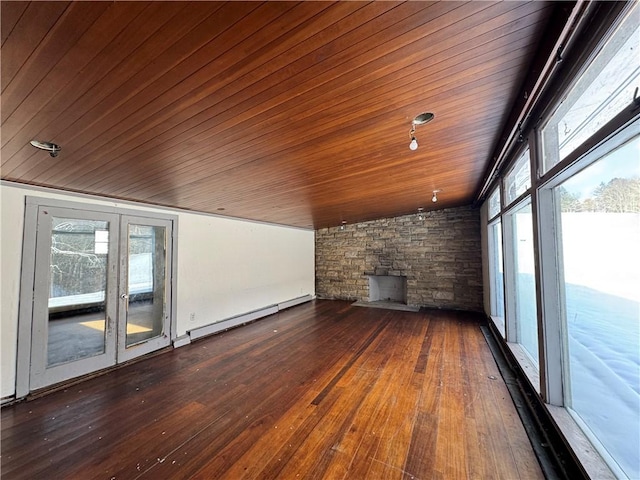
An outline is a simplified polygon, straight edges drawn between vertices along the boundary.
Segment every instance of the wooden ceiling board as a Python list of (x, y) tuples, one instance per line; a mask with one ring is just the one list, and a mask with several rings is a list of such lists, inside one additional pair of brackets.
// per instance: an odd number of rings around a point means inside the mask
[[(275, 71), (274, 75), (264, 76), (260, 79), (253, 76), (245, 76), (250, 83), (243, 84), (237, 81), (230, 82), (226, 77), (226, 71), (219, 75), (215, 73), (216, 64), (210, 63), (212, 70), (204, 72), (202, 83), (188, 89), (184, 100), (177, 102), (174, 98), (175, 92), (170, 91), (164, 96), (158, 98), (146, 105), (148, 111), (137, 111), (135, 117), (128, 117), (125, 124), (114, 121), (116, 135), (120, 131), (131, 129), (138, 135), (146, 129), (153, 127), (161, 123), (166, 124), (165, 129), (174, 128), (182, 119), (192, 124), (202, 121), (198, 115), (204, 106), (208, 106), (213, 102), (225, 102), (216, 104), (210, 111), (206, 112), (202, 119), (206, 120), (214, 117), (218, 119), (231, 116), (235, 111), (231, 112), (228, 104), (238, 97), (238, 91), (242, 94), (239, 99), (247, 105), (252, 105), (262, 99), (259, 94), (270, 86), (275, 86), (284, 92), (291, 91), (287, 86), (282, 86), (283, 81), (287, 79), (291, 74), (289, 66)], [(381, 3), (372, 5), (367, 9), (361, 7), (356, 14), (367, 15), (364, 19), (359, 17), (359, 21), (379, 15), (383, 6), (387, 10), (392, 4)], [(237, 118), (231, 117), (236, 124), (244, 118), (254, 118), (255, 111), (241, 110)], [(225, 85), (216, 84), (211, 88), (211, 74), (225, 79)], [(117, 137), (108, 143), (111, 149), (118, 145)], [(307, 56), (307, 62), (311, 63), (315, 61), (311, 56)], [(340, 28), (335, 28), (335, 34), (340, 35), (342, 24)], [(154, 111), (159, 105), (164, 106), (160, 112)], [(326, 41), (327, 29), (321, 32)], [(249, 90), (250, 100), (244, 100)], [(352, 14), (347, 17), (353, 23)], [(128, 122), (139, 122), (132, 126)], [(76, 172), (67, 172), (68, 176)], [(201, 89), (194, 92), (193, 88)], [(222, 116), (216, 113), (224, 112)], [(128, 136), (124, 134), (125, 142)], [(112, 159), (111, 165), (115, 164)], [(271, 94), (265, 98), (270, 98)]]
[[(177, 106), (184, 109), (184, 105), (176, 104), (175, 91), (170, 90), (171, 85), (167, 86), (167, 82), (171, 75), (166, 74), (158, 78), (162, 82), (160, 85), (154, 84), (146, 91), (157, 96), (159, 92), (167, 91), (167, 94), (163, 97), (158, 98), (148, 97), (144, 97), (145, 93), (136, 96), (136, 104), (131, 103), (131, 108), (135, 109), (137, 104), (138, 109), (141, 110), (137, 102), (143, 98), (146, 108), (158, 108), (161, 110), (157, 115), (162, 115), (166, 118), (172, 118), (174, 113), (168, 106)], [(110, 141), (105, 144), (97, 142), (92, 143), (89, 147), (83, 150), (80, 145), (80, 154), (91, 157), (93, 161), (90, 165), (100, 165), (102, 169), (110, 165), (109, 159), (113, 165), (113, 156), (112, 152), (115, 145), (114, 140), (110, 139)], [(191, 83), (186, 84), (187, 92), (184, 96), (195, 104), (199, 99), (194, 90), (198, 85), (194, 83), (193, 77), (185, 76), (184, 71), (196, 71), (199, 69), (198, 64), (192, 62), (188, 66), (184, 62), (180, 64), (180, 68), (173, 69), (175, 73), (182, 75), (172, 83), (189, 82)], [(111, 116), (115, 119), (109, 124), (105, 126), (105, 121), (102, 121), (99, 126), (106, 129), (107, 127), (114, 128), (119, 128), (118, 115), (122, 115), (122, 111), (117, 111)], [(199, 81), (202, 85), (216, 72), (213, 70), (210, 72), (204, 71)], [(154, 124), (154, 117), (149, 117), (146, 122), (142, 122), (142, 128)], [(70, 175), (75, 175), (76, 171), (72, 169), (71, 171), (64, 171), (63, 174)], [(102, 153), (105, 145), (110, 146), (107, 153)], [(117, 99), (107, 99), (105, 103), (113, 103)], [(47, 181), (50, 179), (45, 176), (42, 180)], [(139, 134), (137, 128), (134, 134)], [(152, 111), (151, 116), (157, 112)], [(138, 115), (140, 117), (144, 120), (144, 116)], [(81, 162), (77, 165), (84, 165)], [(173, 99), (170, 95), (174, 95)], [(99, 108), (96, 112), (100, 112)], [(167, 106), (166, 108), (161, 106)], [(125, 146), (125, 152), (127, 147)], [(106, 157), (106, 160), (102, 157)]]
[[(318, 181), (333, 182), (338, 175), (334, 170), (334, 164), (321, 161), (323, 157), (335, 157), (342, 150), (355, 140), (350, 129), (344, 129), (338, 133), (332, 133), (326, 136), (324, 143), (315, 138), (316, 149), (314, 153), (318, 158), (318, 162), (314, 163), (308, 161), (302, 166), (307, 176), (306, 184), (315, 183), (319, 180), (308, 177), (315, 172), (327, 174), (325, 178)], [(452, 91), (453, 95), (443, 95), (442, 101), (449, 100), (438, 104), (444, 113), (452, 107), (464, 109), (466, 117), (471, 118), (474, 113), (481, 118), (487, 114), (491, 114), (490, 106), (499, 107), (504, 105), (505, 99), (496, 94), (487, 102), (479, 101), (469, 92), (482, 93), (482, 88), (477, 88), (473, 90), (467, 89), (465, 85), (461, 85)], [(392, 160), (387, 164), (371, 164), (369, 154), (365, 152), (358, 157), (351, 156), (348, 160), (348, 169), (343, 168), (339, 175), (340, 179), (347, 174), (364, 177), (365, 173), (388, 168), (389, 166), (398, 167), (407, 160), (401, 159)], [(258, 165), (267, 169), (272, 168), (274, 172), (282, 172), (274, 176), (278, 178), (286, 175), (290, 160), (282, 151), (271, 154), (272, 158), (268, 156), (265, 149), (260, 149), (261, 160)], [(397, 144), (406, 145), (408, 138), (408, 130), (399, 133), (395, 127), (391, 126), (388, 145), (392, 148), (391, 154), (399, 148)], [(438, 122), (432, 123), (429, 128), (424, 130), (423, 135), (418, 132), (422, 144), (428, 148), (430, 137), (439, 135), (442, 123), (439, 118)], [(206, 176), (210, 176), (213, 181), (224, 171), (218, 170), (208, 173), (204, 167), (199, 172), (198, 183), (203, 183), (207, 181)], [(371, 141), (376, 143), (374, 148), (378, 151), (382, 150), (380, 146), (385, 137), (385, 132), (378, 130), (375, 139), (365, 139), (365, 143)], [(449, 139), (456, 145), (460, 144), (464, 131)], [(250, 164), (248, 166), (251, 178), (265, 178), (266, 171), (259, 175), (252, 172)], [(369, 121), (375, 124), (383, 124), (384, 118), (373, 118)], [(181, 182), (180, 172), (176, 171), (171, 174)], [(325, 144), (329, 147), (335, 147), (335, 151), (327, 151), (322, 148)], [(498, 77), (502, 76), (509, 71), (503, 71), (492, 74)], [(243, 174), (243, 165), (232, 168)], [(186, 171), (183, 176), (186, 181), (190, 173)], [(194, 191), (195, 185), (188, 185), (190, 191)], [(473, 138), (477, 135), (477, 130), (472, 133)], [(155, 201), (161, 201), (161, 198), (154, 198)], [(495, 82), (491, 85), (501, 85)], [(314, 132), (317, 136), (320, 132)], [(443, 120), (447, 118), (444, 114)], [(451, 120), (456, 121), (456, 117)]]
[[(459, 104), (464, 98), (464, 94), (471, 92), (470, 106), (464, 106), (467, 112), (469, 108), (483, 108), (482, 103), (474, 99), (476, 94), (482, 94), (482, 89), (477, 87), (472, 90), (465, 84), (456, 84), (455, 88), (445, 91), (443, 86), (450, 81), (450, 75), (457, 73), (456, 63), (443, 67), (441, 78), (436, 77), (438, 72), (432, 69), (430, 89), (443, 91), (437, 96), (430, 97), (431, 101), (437, 102), (441, 111), (448, 111), (453, 103), (440, 104), (438, 96), (449, 99), (454, 98)], [(224, 149), (216, 149), (217, 156), (228, 150), (239, 151), (249, 140), (252, 148), (259, 147), (263, 156), (268, 142), (264, 140), (268, 132), (278, 131), (277, 121), (285, 119), (274, 117), (270, 119), (262, 121), (260, 125), (248, 132), (240, 132), (230, 137), (218, 139), (225, 142)], [(291, 116), (291, 122), (303, 125), (308, 118), (302, 117), (311, 111), (316, 112), (316, 118), (327, 109), (332, 109), (332, 114), (343, 120), (348, 120), (350, 116), (359, 115), (360, 109), (366, 105), (357, 105), (345, 100), (339, 103), (337, 107), (331, 107), (327, 102), (330, 98), (324, 98), (324, 105), (320, 104), (314, 109), (308, 108), (307, 103), (303, 103)], [(174, 166), (156, 166), (167, 175), (173, 176), (183, 174), (188, 177), (190, 164), (198, 162), (200, 158), (193, 155), (200, 155), (209, 151), (209, 147), (202, 147), (188, 155), (191, 160), (181, 161), (180, 155), (186, 157), (187, 155), (181, 152), (181, 145), (171, 149), (162, 149), (165, 153), (176, 161)], [(519, 64), (522, 55), (521, 48), (528, 46), (525, 42), (508, 37), (504, 40), (509, 51), (497, 56), (504, 66), (513, 63)], [(492, 63), (498, 61), (496, 58), (491, 59), (488, 54), (478, 54), (475, 49), (470, 51), (470, 57), (478, 66), (476, 77), (482, 74), (483, 69), (492, 68)], [(304, 132), (289, 141), (289, 144), (301, 139), (301, 135), (320, 135), (327, 129), (317, 120), (313, 132)], [(374, 98), (378, 95), (375, 88), (368, 88), (365, 92), (353, 98), (372, 105), (368, 97)], [(139, 179), (142, 183), (129, 187), (135, 189), (150, 183), (145, 181), (146, 173), (154, 169), (154, 165), (149, 165), (149, 169), (128, 180), (133, 181)], [(287, 133), (280, 131), (285, 138), (275, 140), (279, 146), (285, 145)], [(133, 161), (143, 161), (146, 152), (141, 156), (133, 157)], [(505, 54), (514, 59), (505, 64)], [(118, 195), (128, 195), (129, 191), (118, 191)], [(413, 92), (409, 84), (404, 92)], [(383, 110), (387, 109), (386, 100), (383, 99)], [(527, 42), (530, 35), (524, 34), (524, 38)], [(416, 78), (425, 74), (421, 70)], [(226, 131), (232, 134), (236, 131), (230, 130)], [(211, 175), (217, 172), (210, 170)], [(115, 188), (114, 185), (107, 188)]]
[[(317, 228), (412, 213), (420, 206), (427, 209), (466, 205), (473, 200), (543, 34), (552, 18), (553, 3), (543, 2), (1, 2), (2, 33), (2, 179), (192, 210), (308, 228)], [(425, 110), (437, 113), (433, 123), (417, 127), (418, 151), (408, 150), (411, 118)], [(61, 144), (62, 150), (56, 159), (28, 145), (32, 138)], [(432, 189), (442, 189), (437, 205), (430, 201)]]
[[(76, 110), (84, 112), (119, 85), (109, 86), (104, 82), (96, 85), (100, 80), (117, 78), (121, 84), (134, 70), (134, 65), (144, 65), (145, 61), (136, 49), (152, 35), (159, 30), (170, 32), (171, 36), (178, 35), (180, 27), (189, 28), (190, 23), (182, 24), (178, 21), (174, 21), (180, 10), (176, 8), (158, 8), (159, 3), (149, 5), (140, 13), (129, 8), (111, 8), (109, 12), (121, 12), (122, 21), (107, 25), (107, 32), (119, 33), (101, 50), (95, 49), (95, 56), (88, 62), (84, 62), (75, 54), (79, 51), (68, 51), (67, 62), (75, 65), (73, 78), (57, 92), (47, 97), (33, 92), (28, 99), (35, 105), (40, 101), (44, 106), (38, 116), (29, 115), (32, 110), (29, 105), (23, 104), (26, 118), (17, 118), (15, 114), (3, 125), (3, 129), (17, 133), (3, 145), (3, 168), (15, 175), (11, 168), (15, 164), (21, 166), (21, 162), (7, 162), (7, 157), (11, 158), (18, 150), (22, 149), (21, 155), (31, 155), (35, 153), (28, 146), (29, 135), (35, 131), (51, 138), (56, 137), (69, 120), (64, 113), (72, 105)], [(146, 51), (147, 62), (152, 62), (156, 55), (156, 51)], [(67, 68), (53, 72), (53, 75), (70, 75)], [(173, 40), (168, 36), (167, 43), (171, 44)], [(134, 2), (134, 6), (145, 6)], [(69, 121), (76, 121), (78, 117), (74, 117)]]
[[(299, 134), (294, 137), (287, 132), (283, 132), (282, 127), (276, 123), (279, 119), (286, 120), (286, 118), (281, 118), (274, 117), (263, 121), (253, 129), (248, 132), (241, 131), (235, 135), (235, 140), (229, 140), (223, 137), (216, 137), (220, 141), (225, 141), (225, 150), (233, 149), (236, 153), (238, 148), (242, 148), (242, 143), (247, 143), (247, 139), (243, 137), (248, 135), (252, 147), (260, 148), (261, 153), (264, 154), (263, 145), (260, 141), (269, 131), (278, 130), (283, 134), (283, 138), (276, 141), (278, 146), (282, 146), (287, 140), (291, 143), (303, 139)], [(349, 119), (349, 116), (361, 116), (364, 106), (359, 106), (353, 109), (346, 100), (333, 107), (332, 118), (340, 118), (343, 122)], [(179, 155), (184, 146), (178, 145), (174, 150), (167, 148), (162, 149), (165, 154), (175, 159), (177, 170), (162, 167), (161, 170), (167, 175), (176, 175), (178, 170), (184, 170), (188, 166), (179, 161), (180, 157), (174, 155)], [(311, 111), (320, 112), (323, 107), (322, 102), (313, 108), (306, 105), (310, 102), (306, 101), (298, 110), (298, 114)], [(366, 102), (372, 104), (370, 98), (375, 98), (376, 94), (375, 90), (368, 90), (371, 94), (365, 93), (357, 97), (359, 98), (364, 96)], [(323, 126), (317, 120), (314, 124), (313, 135), (317, 136), (321, 135)], [(196, 163), (202, 159), (193, 156), (200, 153), (194, 152), (182, 153), (183, 156), (187, 156), (191, 158), (190, 162)], [(463, 93), (462, 89), (467, 89), (464, 85), (459, 85), (451, 91), (451, 94), (457, 96)], [(444, 87), (434, 82), (434, 75), (430, 75), (430, 89), (439, 88)], [(153, 173), (153, 165), (149, 165), (151, 170), (145, 168), (144, 173), (137, 176), (147, 177)], [(304, 122), (305, 118), (298, 118), (294, 115), (290, 115), (290, 122)], [(386, 99), (383, 99), (382, 110), (388, 110), (388, 103)], [(198, 145), (207, 144), (209, 143), (203, 138), (198, 141)], [(200, 147), (199, 151), (209, 152), (210, 147)], [(488, 62), (486, 59), (484, 64), (480, 62), (480, 69), (478, 75)], [(509, 41), (506, 45), (512, 50), (514, 41)], [(450, 73), (445, 72), (447, 83)], [(221, 134), (228, 132), (233, 133), (235, 130), (227, 130)], [(221, 154), (224, 152), (217, 149), (216, 154)], [(411, 87), (409, 86), (406, 91), (411, 93)], [(261, 137), (259, 140), (254, 137), (256, 134)], [(217, 169), (223, 166), (216, 163)], [(116, 192), (119, 194), (125, 194), (128, 192)], [(325, 106), (328, 99), (323, 99)], [(189, 170), (184, 173), (189, 176)], [(505, 61), (504, 56), (502, 56), (502, 61)], [(113, 188), (113, 186), (107, 186), (107, 188)], [(138, 157), (131, 160), (138, 160)], [(130, 176), (128, 180), (133, 180)], [(106, 181), (107, 177), (102, 179)], [(475, 60), (473, 56), (470, 57)], [(216, 172), (209, 172), (212, 174)]]
[[(100, 121), (104, 130), (106, 118), (128, 100), (134, 101), (138, 108), (155, 99), (146, 97), (141, 93), (155, 80), (162, 81), (154, 85), (154, 92), (167, 90), (183, 81), (200, 68), (199, 64), (189, 63), (192, 52), (200, 50), (210, 42), (210, 35), (214, 37), (226, 22), (232, 23), (238, 20), (251, 8), (256, 8), (257, 3), (247, 4), (245, 8), (236, 8), (226, 5), (226, 9), (219, 4), (210, 4), (206, 2), (195, 2), (195, 8), (188, 10), (198, 18), (198, 25), (192, 29), (194, 21), (191, 16), (180, 15), (177, 22), (164, 18), (156, 23), (152, 23), (151, 35), (138, 44), (133, 54), (122, 57), (114, 70), (100, 76), (97, 83), (91, 86), (79, 101), (69, 103), (59, 102), (62, 114), (55, 121), (51, 120), (40, 134), (55, 137), (68, 138), (71, 143), (86, 129)], [(102, 146), (102, 142), (95, 142), (95, 132), (91, 137), (86, 136), (78, 140), (79, 146), (89, 143)], [(204, 13), (200, 12), (201, 4), (210, 10), (215, 7), (213, 15), (207, 17), (205, 22), (200, 23), (200, 18)], [(125, 33), (125, 39), (139, 34), (139, 28)], [(114, 4), (122, 8), (129, 7), (129, 2)], [(59, 99), (64, 99), (66, 93), (73, 93), (73, 89), (59, 95)], [(68, 142), (66, 150), (73, 152), (73, 144)], [(186, 8), (186, 2), (177, 2), (176, 6)], [(159, 9), (164, 4), (153, 2)], [(95, 72), (95, 67), (91, 66), (86, 69)], [(26, 149), (25, 154), (30, 155), (33, 151)], [(179, 76), (169, 75), (173, 70)], [(195, 31), (196, 35), (184, 35)], [(181, 69), (174, 68), (181, 64)], [(156, 61), (160, 57), (162, 61)], [(50, 169), (45, 170), (53, 173)]]

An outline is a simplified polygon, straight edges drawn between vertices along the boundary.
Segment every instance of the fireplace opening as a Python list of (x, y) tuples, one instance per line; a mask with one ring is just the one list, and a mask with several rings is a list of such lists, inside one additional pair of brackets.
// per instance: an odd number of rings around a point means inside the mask
[(407, 280), (406, 276), (381, 275), (369, 275), (369, 302), (382, 302), (397, 303), (407, 305)]

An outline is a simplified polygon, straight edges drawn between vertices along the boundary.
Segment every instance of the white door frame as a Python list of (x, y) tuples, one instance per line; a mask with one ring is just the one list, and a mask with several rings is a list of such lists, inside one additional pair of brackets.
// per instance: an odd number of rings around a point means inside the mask
[[(171, 249), (167, 251), (167, 264), (170, 268), (166, 283), (169, 290), (166, 296), (167, 302), (165, 314), (169, 316), (169, 324), (168, 339), (170, 343), (176, 336), (177, 282), (176, 274), (177, 268), (177, 242), (178, 216), (154, 211), (128, 209), (99, 204), (73, 202), (27, 195), (25, 205), (25, 219), (24, 226), (18, 326), (18, 343), (16, 367), (16, 398), (21, 398), (40, 387), (38, 382), (33, 383), (31, 377), (32, 349), (33, 335), (39, 333), (34, 331), (34, 302), (37, 282), (48, 282), (48, 278), (36, 278), (36, 263), (38, 223), (38, 211), (40, 207), (60, 208), (95, 214), (112, 214), (118, 216), (128, 215), (149, 220), (158, 219), (167, 221), (171, 227), (167, 235), (167, 243), (171, 245)], [(117, 249), (119, 242), (115, 240), (109, 243)]]
[[(170, 330), (171, 284), (171, 270), (172, 247), (171, 222), (165, 219), (160, 219), (128, 215), (121, 215), (120, 220), (120, 278), (118, 284), (119, 292), (118, 296), (119, 306), (118, 312), (117, 361), (120, 363), (165, 347), (171, 344)], [(165, 253), (164, 286), (163, 325), (163, 331), (161, 335), (127, 347), (126, 342), (129, 302), (128, 279), (128, 228), (130, 224), (161, 227), (166, 231), (164, 247)]]

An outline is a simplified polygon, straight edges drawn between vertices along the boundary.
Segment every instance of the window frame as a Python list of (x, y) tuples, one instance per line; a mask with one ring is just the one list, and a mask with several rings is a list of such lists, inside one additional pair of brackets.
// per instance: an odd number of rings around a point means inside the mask
[[(533, 356), (520, 342), (518, 331), (519, 320), (518, 316), (517, 283), (517, 274), (516, 263), (517, 251), (515, 243), (513, 220), (516, 213), (527, 206), (531, 206), (532, 224), (532, 235), (534, 255), (534, 270), (533, 274), (534, 286), (537, 293), (537, 276), (535, 270), (535, 236), (533, 208), (533, 200), (531, 196), (526, 196), (518, 202), (510, 206), (504, 213), (502, 217), (503, 227), (503, 246), (504, 254), (503, 258), (505, 279), (505, 318), (507, 342), (519, 346), (527, 357)], [(527, 363), (527, 371), (532, 365), (539, 375), (541, 361), (540, 348), (540, 326), (537, 302), (534, 295), (535, 320), (537, 337), (537, 358), (538, 365), (536, 365), (536, 359), (532, 358)], [(539, 380), (532, 385), (540, 393)]]
[[(562, 273), (558, 255), (558, 229), (559, 203), (554, 200), (553, 188), (575, 175), (632, 138), (640, 129), (640, 104), (630, 99), (629, 104), (563, 159), (545, 172), (541, 156), (542, 148), (541, 127), (555, 111), (579, 76), (584, 74), (592, 61), (632, 9), (634, 4), (617, 5), (596, 21), (593, 29), (583, 35), (582, 50), (573, 57), (565, 60), (555, 79), (533, 107), (529, 117), (537, 120), (524, 126), (525, 146), (513, 143), (507, 160), (499, 170), (486, 197), (487, 205), (484, 227), (489, 235), (489, 227), (499, 220), (502, 226), (506, 339), (502, 339), (513, 353), (527, 378), (535, 389), (537, 377), (521, 348), (516, 343), (513, 319), (513, 305), (507, 306), (513, 291), (511, 279), (507, 275), (513, 252), (508, 250), (513, 237), (509, 221), (504, 217), (516, 210), (529, 195), (531, 199), (534, 234), (536, 297), (540, 364), (538, 390), (541, 400), (569, 443), (588, 474), (595, 478), (626, 477), (588, 428), (577, 421), (565, 405), (565, 355), (564, 294), (558, 283)], [(507, 205), (505, 178), (528, 146), (530, 150), (531, 187)], [(489, 218), (488, 199), (497, 185), (501, 192), (501, 211)], [(493, 295), (490, 283), (487, 293), (490, 300)], [(491, 253), (487, 242), (487, 260)], [(592, 454), (595, 448), (599, 455)]]
[[(506, 325), (505, 286), (504, 249), (502, 226), (502, 219), (499, 213), (493, 220), (488, 222), (487, 229), (489, 279), (490, 305), (490, 314), (494, 323), (504, 338), (507, 336)], [(502, 257), (502, 291), (500, 296), (502, 297), (502, 317), (498, 317), (493, 313), (496, 301), (497, 301), (495, 293), (492, 288), (496, 285), (499, 272), (497, 268), (498, 264), (495, 254), (497, 250)], [(498, 226), (500, 234), (500, 244), (496, 245), (496, 237), (494, 233), (494, 227)]]

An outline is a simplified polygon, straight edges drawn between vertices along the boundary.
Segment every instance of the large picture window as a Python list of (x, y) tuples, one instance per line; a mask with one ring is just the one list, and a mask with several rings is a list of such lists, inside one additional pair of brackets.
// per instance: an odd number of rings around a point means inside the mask
[(614, 10), (594, 9), (592, 20), (601, 12), (606, 15), (592, 22), (600, 33), (592, 38), (586, 28), (579, 38), (585, 49), (569, 61), (527, 114), (535, 121), (519, 133), (529, 141), (521, 147), (514, 138), (509, 155), (496, 162), (499, 178), (488, 178), (485, 186), (500, 184), (485, 199), (487, 237), (485, 257), (488, 282), (486, 305), (495, 329), (511, 351), (531, 386), (591, 478), (640, 478), (640, 111), (638, 107), (640, 83), (640, 3), (619, 2)]
[(640, 163), (640, 135), (631, 140), (555, 188), (555, 199), (560, 211), (558, 229), (561, 242), (560, 259), (563, 294), (564, 328), (566, 335), (565, 368), (566, 372), (565, 403), (597, 439), (629, 478), (640, 478), (640, 436), (637, 431), (640, 420)]

